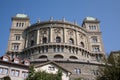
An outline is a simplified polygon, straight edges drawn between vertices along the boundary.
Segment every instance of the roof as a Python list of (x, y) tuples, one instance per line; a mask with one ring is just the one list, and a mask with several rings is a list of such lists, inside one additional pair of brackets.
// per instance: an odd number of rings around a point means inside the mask
[(99, 23), (100, 21), (96, 18), (90, 16), (86, 17), (83, 21), (83, 23), (86, 22), (95, 22)]
[(16, 17), (22, 18), (26, 18), (29, 17), (25, 14), (16, 14)]
[(59, 65), (55, 62), (51, 61), (45, 63), (43, 63), (35, 66), (35, 68), (44, 66), (45, 65), (49, 64), (53, 64), (65, 71), (68, 72), (70, 72), (71, 74), (71, 72)]

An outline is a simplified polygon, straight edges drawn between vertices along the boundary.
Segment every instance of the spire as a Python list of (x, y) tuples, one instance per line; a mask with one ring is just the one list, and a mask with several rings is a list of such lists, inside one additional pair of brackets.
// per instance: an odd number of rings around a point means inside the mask
[(53, 21), (53, 17), (50, 17), (50, 21)]
[(65, 22), (65, 17), (62, 17), (62, 21)]

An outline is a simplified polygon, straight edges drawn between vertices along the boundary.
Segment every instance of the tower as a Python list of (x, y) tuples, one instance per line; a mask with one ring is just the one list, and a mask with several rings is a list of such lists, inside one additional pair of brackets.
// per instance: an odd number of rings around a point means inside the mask
[(28, 16), (24, 14), (17, 14), (16, 16), (12, 17), (12, 25), (10, 29), (10, 34), (8, 43), (7, 54), (9, 54), (11, 58), (16, 57), (22, 50), (23, 48), (24, 50), (24, 41), (25, 43), (24, 39), (25, 41), (24, 37), (23, 33), (24, 35), (23, 31), (30, 25), (30, 21)]
[(96, 57), (93, 57), (97, 60), (101, 60), (105, 55), (103, 44), (102, 39), (102, 35), (100, 31), (100, 24), (99, 26), (100, 21), (95, 18), (91, 17), (86, 17), (83, 22), (82, 27), (86, 29), (88, 34), (88, 36), (87, 34), (88, 38), (89, 50), (92, 51), (90, 52), (94, 54), (92, 55)]

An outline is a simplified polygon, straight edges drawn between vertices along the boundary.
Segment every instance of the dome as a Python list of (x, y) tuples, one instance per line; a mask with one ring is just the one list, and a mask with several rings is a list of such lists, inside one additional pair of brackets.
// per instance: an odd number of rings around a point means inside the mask
[(25, 14), (17, 14), (16, 17), (23, 18), (29, 17)]
[(87, 17), (83, 20), (88, 21), (96, 21), (97, 19), (93, 17), (87, 16), (89, 17)]

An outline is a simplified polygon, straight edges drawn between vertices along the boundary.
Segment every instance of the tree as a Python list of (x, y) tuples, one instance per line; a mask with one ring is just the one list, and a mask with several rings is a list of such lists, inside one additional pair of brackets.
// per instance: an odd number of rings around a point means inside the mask
[(113, 56), (112, 56), (108, 58), (105, 66), (101, 68), (100, 67), (99, 77), (98, 75), (97, 80), (120, 80), (120, 75), (119, 77), (120, 73), (120, 55), (119, 55), (115, 57)]
[(84, 80), (81, 78), (76, 78), (73, 80)]
[(4, 79), (2, 80), (10, 80), (12, 79), (8, 76), (6, 76), (2, 78)]
[(29, 70), (29, 74), (27, 79), (25, 80), (62, 80), (62, 71), (60, 70), (58, 70), (57, 74), (47, 73), (44, 71), (36, 71), (34, 70), (34, 66), (32, 66), (34, 65), (30, 66)]

